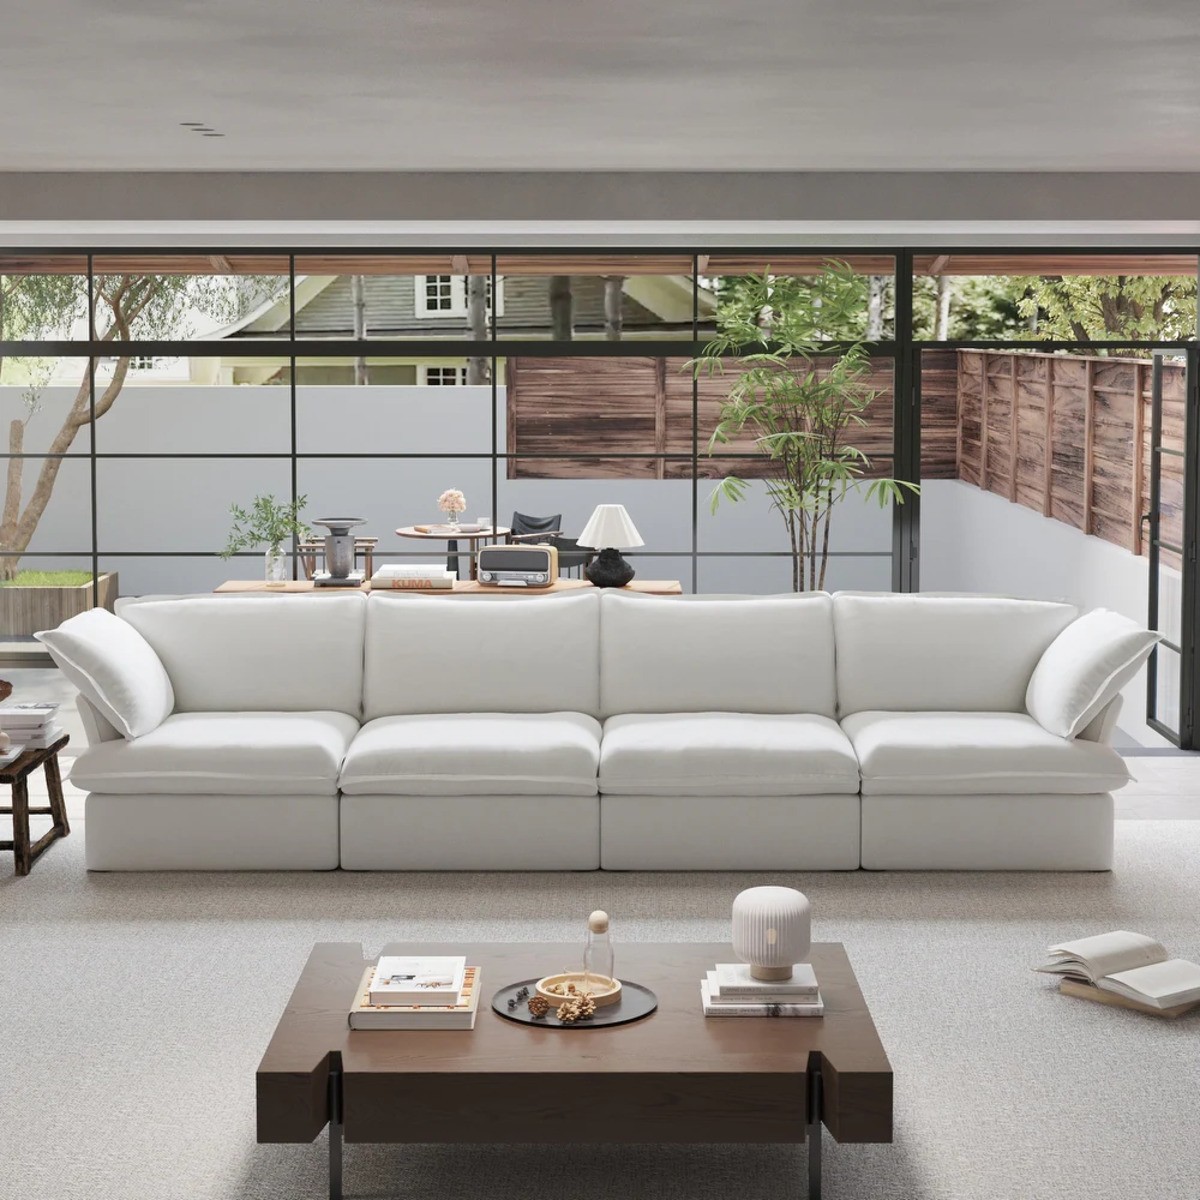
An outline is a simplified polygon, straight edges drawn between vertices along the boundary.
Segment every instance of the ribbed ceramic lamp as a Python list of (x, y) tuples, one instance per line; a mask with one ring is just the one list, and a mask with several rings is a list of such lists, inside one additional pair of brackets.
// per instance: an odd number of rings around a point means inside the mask
[(745, 890), (735, 898), (732, 909), (733, 947), (735, 954), (750, 965), (752, 977), (763, 980), (784, 980), (791, 977), (795, 963), (804, 961), (811, 948), (811, 908), (807, 897), (795, 889), (777, 886), (762, 886)]
[(603, 504), (597, 506), (577, 540), (581, 547), (598, 549), (600, 553), (586, 568), (587, 577), (595, 587), (623, 587), (634, 578), (635, 570), (619, 553), (619, 549), (641, 547), (644, 542), (622, 504)]

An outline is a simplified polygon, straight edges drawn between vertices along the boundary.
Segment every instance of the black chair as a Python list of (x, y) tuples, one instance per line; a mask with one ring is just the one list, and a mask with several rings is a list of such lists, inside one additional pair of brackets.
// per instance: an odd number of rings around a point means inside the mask
[(506, 539), (510, 544), (529, 544), (545, 542), (557, 548), (560, 575), (574, 570), (581, 578), (583, 568), (591, 561), (592, 552), (580, 548), (577, 539), (561, 537), (561, 513), (545, 518), (513, 511), (511, 530)]

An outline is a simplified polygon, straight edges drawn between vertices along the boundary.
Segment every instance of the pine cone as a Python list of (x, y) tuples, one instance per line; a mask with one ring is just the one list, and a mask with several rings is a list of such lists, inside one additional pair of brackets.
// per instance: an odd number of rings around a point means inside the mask
[(581, 999), (571, 996), (558, 1006), (557, 1013), (560, 1022), (564, 1024), (574, 1023), (580, 1018)]
[(586, 992), (582, 994), (578, 1004), (578, 1013), (579, 1019), (584, 1020), (590, 1019), (594, 1014), (596, 1010), (596, 1003), (591, 993)]
[(550, 1007), (549, 1002), (543, 997), (539, 995), (533, 995), (528, 1002), (528, 1007), (529, 1011), (534, 1018), (541, 1018), (545, 1016)]

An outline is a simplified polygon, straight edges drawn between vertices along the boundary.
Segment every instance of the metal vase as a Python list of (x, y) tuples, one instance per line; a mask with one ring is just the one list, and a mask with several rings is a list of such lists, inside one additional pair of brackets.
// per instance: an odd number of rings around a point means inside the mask
[(326, 518), (314, 520), (313, 524), (327, 528), (329, 532), (324, 541), (325, 568), (332, 579), (347, 579), (354, 569), (355, 560), (354, 537), (349, 532), (353, 527), (366, 523), (364, 518)]

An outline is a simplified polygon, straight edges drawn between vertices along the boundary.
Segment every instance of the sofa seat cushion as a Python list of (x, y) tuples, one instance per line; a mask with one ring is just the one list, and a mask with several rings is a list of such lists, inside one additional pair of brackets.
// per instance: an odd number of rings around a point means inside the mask
[(824, 794), (856, 794), (859, 790), (859, 768), (850, 742), (834, 720), (819, 715), (708, 713), (619, 715), (605, 721), (600, 757), (600, 792), (612, 795), (789, 796)]
[(353, 741), (341, 773), (341, 790), (348, 795), (595, 795), (600, 736), (600, 723), (590, 715), (568, 712), (545, 713), (472, 713), (387, 716), (366, 723)]
[(338, 770), (359, 725), (356, 719), (343, 713), (220, 712), (173, 714), (149, 734), (130, 741), (107, 741), (91, 747), (77, 758), (69, 776), (74, 785), (92, 792), (132, 794), (336, 795)]
[(860, 712), (844, 718), (841, 724), (852, 743), (862, 769), (862, 795), (1104, 793), (1123, 786), (1130, 778), (1122, 758), (1110, 747), (1099, 743), (1064, 739), (1046, 731), (1027, 714), (940, 712)]

